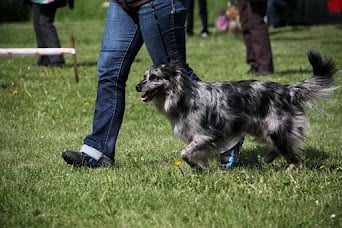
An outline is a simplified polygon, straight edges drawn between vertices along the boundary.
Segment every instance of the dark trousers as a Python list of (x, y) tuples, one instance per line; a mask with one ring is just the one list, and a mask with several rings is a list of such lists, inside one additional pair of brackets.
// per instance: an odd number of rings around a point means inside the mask
[[(54, 22), (55, 16), (57, 8), (54, 4), (32, 4), (33, 16), (33, 22), (34, 30), (36, 35), (37, 47), (40, 48), (59, 48), (61, 47), (56, 28), (55, 29)], [(37, 64), (42, 65), (57, 65), (64, 64), (65, 61), (63, 55), (57, 55), (47, 56), (41, 55), (38, 59)]]
[[(199, 1), (200, 16), (202, 24), (202, 32), (208, 32), (208, 19), (207, 4), (206, 0), (199, 0), (198, 3)], [(194, 0), (188, 0), (188, 4), (187, 21), (187, 33), (193, 34), (193, 30), (194, 6)]]
[(264, 21), (264, 16), (266, 15), (267, 3), (266, 1), (262, 2), (253, 2), (246, 0), (238, 0), (238, 7), (240, 15), (240, 19), (242, 27), (243, 38), (246, 48), (246, 60), (249, 65), (255, 70), (260, 71), (267, 70), (273, 72), (273, 63), (271, 45), (268, 31), (268, 27)]

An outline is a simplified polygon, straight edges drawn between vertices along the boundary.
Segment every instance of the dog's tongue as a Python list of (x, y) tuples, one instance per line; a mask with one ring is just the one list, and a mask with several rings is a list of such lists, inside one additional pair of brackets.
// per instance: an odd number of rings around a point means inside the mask
[(148, 98), (149, 97), (143, 96), (139, 99), (142, 100), (140, 101), (147, 102)]
[(149, 96), (148, 92), (146, 93), (145, 94), (141, 96), (140, 100), (144, 102), (147, 102), (151, 100)]

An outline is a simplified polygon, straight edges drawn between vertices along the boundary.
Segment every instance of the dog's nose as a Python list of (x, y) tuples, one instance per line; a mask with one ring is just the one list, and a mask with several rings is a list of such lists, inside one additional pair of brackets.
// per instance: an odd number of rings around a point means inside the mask
[(139, 92), (141, 92), (141, 87), (140, 83), (136, 85), (136, 90)]

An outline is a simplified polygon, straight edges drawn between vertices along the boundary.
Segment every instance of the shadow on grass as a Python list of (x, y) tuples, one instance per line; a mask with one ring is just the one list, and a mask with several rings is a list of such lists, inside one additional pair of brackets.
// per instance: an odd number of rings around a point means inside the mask
[[(301, 158), (305, 169), (314, 170), (318, 170), (325, 166), (327, 162), (330, 158), (329, 154), (326, 152), (313, 147), (306, 147), (301, 150)], [(252, 150), (242, 150), (240, 157), (239, 166), (241, 166), (252, 169), (258, 169), (262, 167), (265, 163), (263, 160), (264, 156), (266, 156), (268, 149), (264, 146), (258, 146)], [(340, 166), (336, 163), (329, 161), (329, 167), (324, 168), (331, 170), (337, 170)], [(276, 159), (283, 159), (280, 155), (280, 157)], [(284, 162), (285, 166), (286, 164), (285, 160)]]
[[(306, 169), (315, 170), (321, 169), (322, 166), (327, 166), (326, 169), (333, 171), (338, 169), (340, 165), (335, 161), (331, 161), (331, 156), (326, 152), (322, 150), (318, 150), (317, 148), (310, 147), (306, 147), (302, 149), (302, 152), (301, 156), (303, 160), (304, 166)], [(327, 163), (329, 163), (328, 167), (327, 164)]]
[(261, 146), (258, 146), (254, 149), (250, 150), (246, 150), (242, 147), (241, 153), (238, 166), (242, 166), (248, 168), (254, 169), (255, 168), (261, 168), (264, 162), (262, 161), (264, 156), (267, 154), (268, 149), (264, 146), (260, 145)]
[(312, 74), (312, 69), (288, 69), (286, 70), (275, 72), (281, 75), (282, 76), (288, 75), (299, 74)]
[[(272, 166), (276, 171), (285, 170), (287, 164), (283, 157), (279, 156), (274, 163), (269, 164), (269, 165), (264, 162), (264, 158), (268, 152), (268, 148), (264, 145), (260, 144), (262, 145), (258, 145), (253, 149), (246, 149), (242, 148), (242, 151), (240, 156), (239, 161), (238, 167), (242, 167), (246, 169), (270, 169)], [(312, 147), (304, 147), (301, 151), (301, 157), (303, 164), (303, 169), (314, 170), (321, 170), (323, 165), (327, 170), (333, 171), (339, 169), (339, 164), (334, 162), (330, 161), (330, 157), (328, 153), (319, 149)], [(177, 160), (181, 160), (181, 158), (175, 158), (163, 157), (165, 158), (160, 158), (142, 161), (139, 161), (135, 158), (129, 158), (123, 163), (116, 164), (116, 168), (120, 168), (124, 166), (131, 166), (136, 168), (153, 166), (157, 167), (160, 166), (169, 165), (176, 166), (175, 163)], [(329, 159), (329, 164), (328, 166), (327, 163)], [(181, 162), (185, 164), (184, 160)]]
[[(272, 29), (269, 32), (270, 35), (276, 35), (284, 33), (286, 33), (290, 32), (295, 34), (297, 32), (301, 32), (310, 31), (311, 27), (309, 26), (286, 26), (288, 27), (283, 27)], [(296, 39), (298, 37), (283, 37), (278, 39), (284, 39), (282, 38), (289, 39), (294, 38)]]

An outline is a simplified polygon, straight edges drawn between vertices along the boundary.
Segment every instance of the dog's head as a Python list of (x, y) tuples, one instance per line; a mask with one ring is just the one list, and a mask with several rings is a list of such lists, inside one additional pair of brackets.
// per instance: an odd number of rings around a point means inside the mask
[(240, 22), (239, 10), (238, 9), (236, 6), (231, 6), (226, 9), (226, 14), (229, 18), (231, 20), (235, 21)]
[(141, 82), (136, 85), (136, 90), (139, 92), (145, 92), (140, 99), (145, 102), (151, 101), (154, 97), (163, 95), (164, 96), (168, 94), (168, 92), (174, 88), (177, 77), (183, 77), (184, 73), (183, 72), (184, 70), (179, 62), (173, 61), (167, 64), (155, 65), (148, 68), (144, 74), (144, 78)]

